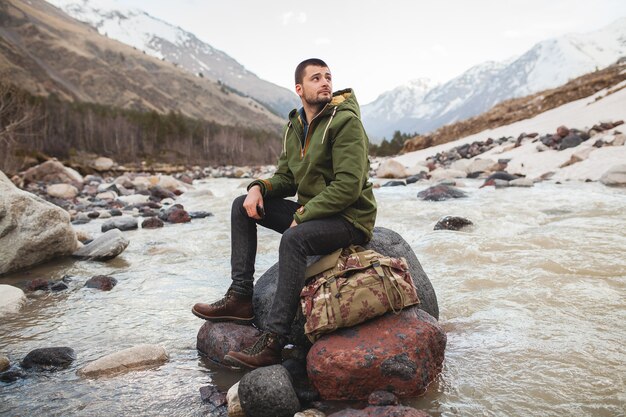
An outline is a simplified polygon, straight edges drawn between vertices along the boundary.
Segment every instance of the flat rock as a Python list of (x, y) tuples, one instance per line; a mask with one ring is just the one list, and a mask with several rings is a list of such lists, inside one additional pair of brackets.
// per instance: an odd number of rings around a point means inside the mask
[(79, 193), (78, 189), (74, 186), (70, 184), (52, 184), (47, 187), (46, 193), (52, 197), (60, 198), (65, 199), (72, 199), (76, 197)]
[(104, 356), (88, 364), (77, 372), (79, 376), (87, 378), (94, 378), (118, 374), (157, 366), (167, 362), (169, 358), (164, 348), (158, 345), (152, 345), (147, 344), (136, 346)]
[(239, 383), (238, 393), (241, 404), (246, 416), (251, 417), (291, 417), (300, 410), (300, 403), (293, 388), (290, 377), (286, 369), (280, 365), (273, 365), (253, 370), (242, 377)]
[(76, 355), (73, 349), (68, 347), (54, 347), (50, 348), (42, 348), (36, 349), (28, 353), (21, 363), (22, 368), (28, 369), (47, 370), (54, 370), (59, 368), (63, 368), (68, 366), (76, 359)]
[(408, 175), (406, 167), (401, 163), (393, 159), (387, 159), (381, 163), (376, 172), (376, 176), (379, 178), (406, 178)]
[(129, 244), (129, 241), (118, 228), (107, 231), (97, 238), (82, 247), (72, 254), (73, 257), (80, 259), (87, 260), (106, 261), (115, 258), (125, 250)]
[(466, 193), (458, 189), (451, 186), (445, 185), (436, 185), (428, 188), (418, 193), (417, 196), (419, 198), (426, 201), (442, 201), (454, 198), (463, 198), (467, 197)]
[(19, 288), (10, 285), (0, 284), (0, 315), (11, 313), (14, 313), (20, 310), (22, 306), (26, 303), (26, 298), (24, 292)]
[(71, 224), (68, 212), (30, 193), (20, 190), (0, 171), (0, 249), (0, 274), (11, 272), (30, 267), (40, 263), (60, 257), (69, 255), (75, 251), (79, 244), (74, 230)]
[(446, 336), (436, 320), (427, 313), (414, 307), (409, 307), (397, 315), (391, 313), (350, 328), (343, 328), (323, 336), (313, 345), (307, 356), (307, 373), (314, 386), (319, 392), (322, 399), (329, 400), (343, 400), (366, 399), (373, 391), (384, 390), (389, 391), (400, 397), (414, 397), (424, 393), (428, 384), (432, 382), (441, 371), (443, 362), (446, 343)]
[(508, 182), (508, 185), (514, 187), (533, 187), (534, 183), (532, 179), (528, 178), (517, 178), (519, 179), (515, 179)]
[(25, 181), (30, 182), (35, 182), (40, 181), (48, 183), (68, 183), (76, 186), (81, 189), (83, 185), (83, 177), (78, 172), (71, 168), (65, 166), (57, 160), (50, 160), (28, 169), (23, 176)]
[(160, 228), (164, 226), (164, 222), (160, 219), (159, 218), (154, 216), (155, 217), (149, 217), (143, 220), (141, 227), (144, 229), (149, 229)]
[(140, 194), (135, 194), (131, 195), (121, 196), (117, 197), (117, 200), (127, 205), (137, 204), (141, 204), (145, 203), (149, 201), (149, 196), (144, 195)]
[(102, 233), (112, 229), (118, 229), (122, 231), (134, 230), (138, 228), (138, 222), (136, 218), (125, 216), (120, 217), (116, 217), (109, 220), (102, 224), (101, 229)]

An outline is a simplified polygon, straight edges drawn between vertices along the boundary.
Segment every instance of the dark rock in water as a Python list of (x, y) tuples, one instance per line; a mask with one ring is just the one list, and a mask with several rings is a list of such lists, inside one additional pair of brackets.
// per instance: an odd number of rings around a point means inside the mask
[(368, 398), (368, 405), (379, 406), (398, 405), (398, 398), (392, 393), (387, 391), (383, 391), (379, 390), (371, 393)]
[(441, 201), (453, 198), (462, 198), (467, 197), (466, 193), (456, 188), (446, 185), (436, 185), (428, 188), (422, 191), (417, 194), (418, 198), (427, 201)]
[[(293, 359), (287, 359), (281, 364), (288, 372), (293, 382), (294, 389), (298, 398), (302, 404), (309, 404), (320, 399), (319, 393), (310, 383), (307, 376), (306, 365), (306, 357), (301, 361)], [(283, 357), (285, 356), (284, 353), (288, 350), (283, 350)]]
[(201, 398), (203, 402), (207, 402), (217, 407), (223, 406), (227, 404), (226, 393), (220, 392), (215, 386), (211, 385), (200, 387), (200, 392)]
[(330, 415), (327, 417), (432, 417), (428, 413), (411, 407), (403, 406), (397, 405), (399, 406), (369, 406), (360, 410), (352, 409), (348, 409), (337, 412)]
[(168, 222), (177, 224), (178, 223), (183, 223), (190, 222), (191, 218), (188, 213), (184, 210), (176, 210), (172, 212), (171, 212), (168, 217)]
[(193, 219), (199, 219), (213, 216), (213, 213), (205, 211), (190, 211), (188, 213), (192, 220)]
[(138, 229), (138, 222), (136, 218), (130, 217), (121, 217), (106, 221), (101, 227), (101, 232), (106, 232), (112, 229), (118, 229), (124, 231)]
[(446, 334), (432, 316), (416, 307), (409, 307), (397, 315), (390, 313), (349, 328), (342, 328), (321, 337), (312, 347), (307, 356), (307, 372), (311, 381), (324, 400), (366, 399), (373, 391), (386, 390), (403, 397), (417, 396), (424, 393), (428, 385), (441, 372), (446, 343)]
[(161, 209), (161, 210), (158, 215), (159, 218), (164, 221), (168, 221), (168, 218), (171, 213), (178, 210), (184, 210), (184, 207), (180, 204), (175, 204), (171, 206), (170, 207)]
[(572, 133), (567, 136), (563, 138), (559, 145), (559, 150), (563, 150), (569, 148), (575, 147), (579, 145), (583, 142), (583, 138), (579, 135), (575, 133)]
[(108, 211), (112, 217), (122, 216), (122, 214), (123, 214), (121, 210), (114, 208)]
[(300, 410), (300, 403), (292, 386), (290, 377), (286, 369), (280, 364), (256, 369), (244, 375), (239, 383), (238, 393), (243, 410), (248, 417), (291, 417)]
[(26, 376), (22, 371), (15, 369), (17, 370), (11, 370), (1, 373), (0, 374), (0, 382), (10, 383), (13, 382), (17, 381), (18, 379), (22, 379)]
[(92, 219), (98, 218), (100, 215), (100, 213), (96, 211), (92, 211), (88, 213), (87, 212), (87, 216)]
[(140, 209), (140, 212), (143, 217), (156, 217), (158, 216), (158, 212), (153, 209), (146, 207), (144, 207)]
[(382, 185), (382, 187), (404, 186), (406, 186), (406, 183), (403, 181), (389, 181)]
[(557, 128), (557, 135), (558, 135), (562, 138), (567, 137), (565, 136), (569, 135), (570, 131), (567, 127), (562, 125)]
[(51, 348), (44, 348), (36, 349), (28, 353), (21, 363), (21, 366), (26, 369), (49, 370), (66, 367), (72, 363), (76, 358), (74, 350), (68, 347), (53, 347)]
[(40, 290), (47, 291), (49, 288), (50, 283), (48, 280), (40, 278), (36, 278), (27, 282), (26, 288), (27, 290), (32, 292)]
[(224, 356), (230, 351), (240, 351), (254, 344), (254, 343), (261, 334), (260, 331), (252, 326), (239, 324), (230, 322), (214, 322), (206, 321), (200, 329), (197, 335), (197, 349), (215, 363), (223, 363)]
[(148, 218), (147, 218), (142, 222), (141, 227), (144, 229), (148, 229), (159, 228), (164, 226), (164, 222), (160, 219), (157, 217), (150, 217)]
[(495, 180), (498, 180), (511, 181), (516, 179), (520, 177), (508, 173), (504, 171), (497, 171), (489, 176), (481, 186), (480, 188), (487, 186), (494, 185), (496, 184)]
[(50, 286), (50, 290), (54, 292), (57, 292), (62, 291), (68, 289), (68, 285), (61, 281), (59, 281)]
[(604, 146), (607, 143), (600, 139), (593, 144), (593, 147), (600, 148)]
[(473, 225), (473, 223), (469, 220), (461, 217), (453, 216), (445, 216), (444, 218), (440, 219), (434, 227), (434, 230), (453, 230), (457, 231), (465, 227)]
[(420, 172), (420, 173), (410, 176), (406, 178), (406, 184), (410, 184), (415, 183), (421, 180), (428, 179), (428, 174), (425, 172)]
[(115, 228), (116, 229), (110, 229), (90, 243), (82, 247), (72, 254), (73, 257), (85, 260), (107, 261), (114, 258), (123, 252), (129, 244), (129, 240), (125, 238), (119, 229)]
[(90, 222), (91, 220), (88, 218), (77, 218), (70, 223), (73, 225), (77, 225), (86, 224)]
[(98, 275), (91, 278), (86, 282), (84, 286), (88, 288), (93, 288), (98, 289), (104, 291), (109, 291), (117, 284), (117, 280), (112, 277), (104, 275)]
[(176, 195), (172, 192), (160, 186), (154, 186), (149, 190), (150, 192), (150, 196), (154, 198), (155, 201), (159, 201), (166, 198), (170, 198), (175, 199)]
[[(397, 232), (381, 227), (375, 227), (372, 240), (363, 246), (367, 249), (371, 249), (388, 256), (395, 257), (404, 257), (407, 261), (412, 278), (415, 284), (420, 301), (419, 307), (435, 318), (439, 318), (439, 313), (436, 295), (431, 283), (410, 246)], [(276, 289), (278, 277), (278, 264), (274, 264), (256, 281), (253, 296), (253, 301), (255, 316), (254, 322), (257, 327), (264, 329), (268, 320), (271, 306)], [(297, 346), (310, 346), (310, 343), (303, 330), (305, 320), (298, 308), (298, 314), (292, 325), (289, 340)], [(320, 257), (309, 257), (308, 262), (310, 264), (316, 261)]]

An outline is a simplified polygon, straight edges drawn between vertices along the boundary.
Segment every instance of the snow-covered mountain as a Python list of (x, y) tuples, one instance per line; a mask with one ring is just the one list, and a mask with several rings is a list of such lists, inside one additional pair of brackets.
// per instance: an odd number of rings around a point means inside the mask
[(222, 82), (226, 86), (251, 97), (264, 104), (284, 118), (289, 111), (301, 103), (294, 92), (261, 79), (248, 70), (227, 54), (200, 40), (191, 33), (156, 18), (138, 9), (130, 9), (119, 0), (46, 0), (76, 19), (82, 21), (97, 29), (99, 33), (124, 43), (155, 57), (174, 63), (194, 74), (213, 80)]
[(412, 84), (398, 87), (381, 95), (376, 101), (362, 107), (363, 122), (372, 142), (378, 142), (384, 137), (391, 138), (395, 129), (407, 133), (427, 133), (441, 126), (482, 113), (503, 100), (526, 95), (561, 85), (578, 76), (610, 65), (626, 54), (626, 16), (600, 30), (584, 34), (570, 34), (540, 42), (522, 55), (503, 62), (487, 62), (473, 67), (454, 79), (429, 89), (417, 88)]

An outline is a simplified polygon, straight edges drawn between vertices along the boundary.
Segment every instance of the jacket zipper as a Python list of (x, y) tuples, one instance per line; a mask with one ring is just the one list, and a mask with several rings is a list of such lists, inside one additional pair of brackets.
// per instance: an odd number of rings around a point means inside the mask
[(317, 118), (319, 116), (326, 110), (325, 106), (311, 121), (309, 124), (309, 129), (308, 127), (307, 135), (305, 139), (304, 145), (303, 147), (302, 142), (300, 142), (301, 148), (301, 160), (303, 159), (306, 151), (308, 147), (313, 126), (313, 125)]

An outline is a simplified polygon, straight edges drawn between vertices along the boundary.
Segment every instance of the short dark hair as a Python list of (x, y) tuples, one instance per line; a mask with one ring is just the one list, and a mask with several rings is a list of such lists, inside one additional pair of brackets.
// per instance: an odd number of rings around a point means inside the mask
[(308, 66), (317, 66), (324, 67), (328, 68), (328, 66), (323, 60), (316, 58), (310, 58), (303, 61), (296, 67), (295, 74), (295, 84), (302, 84), (305, 70)]

